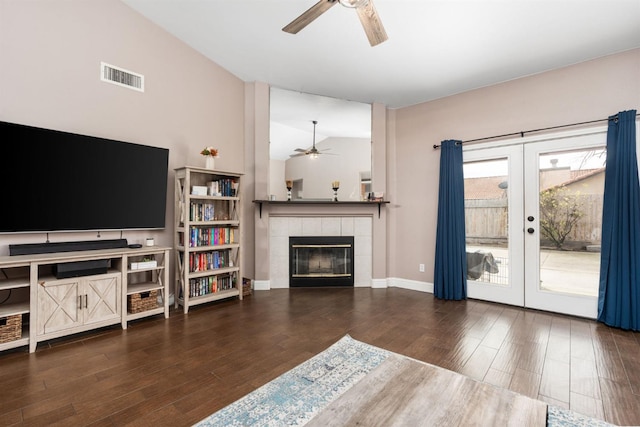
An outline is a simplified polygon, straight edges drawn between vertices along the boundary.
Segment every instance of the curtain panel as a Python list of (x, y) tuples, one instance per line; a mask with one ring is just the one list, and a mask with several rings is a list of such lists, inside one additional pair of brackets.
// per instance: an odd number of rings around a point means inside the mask
[(603, 211), (600, 282), (598, 304), (598, 320), (608, 325), (634, 331), (640, 330), (640, 189), (638, 173), (636, 146), (636, 110), (629, 110), (609, 118), (607, 137), (607, 160), (605, 172), (605, 181)]
[(464, 184), (462, 146), (460, 141), (446, 140), (441, 143), (437, 229), (434, 274), (434, 296), (441, 299), (456, 300), (466, 299), (467, 291), (467, 272), (465, 232), (464, 193)]

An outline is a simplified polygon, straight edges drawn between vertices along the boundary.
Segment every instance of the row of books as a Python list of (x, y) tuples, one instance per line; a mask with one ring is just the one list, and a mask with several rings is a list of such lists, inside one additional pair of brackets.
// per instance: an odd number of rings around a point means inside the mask
[(228, 178), (224, 178), (216, 181), (207, 182), (207, 184), (209, 195), (216, 196), (226, 196), (233, 197), (237, 195), (236, 192), (237, 185), (234, 185), (236, 180)]
[(235, 243), (235, 235), (234, 228), (228, 227), (211, 227), (207, 228), (195, 227), (190, 229), (189, 247), (194, 247), (211, 246)]
[(192, 272), (206, 271), (216, 269), (223, 268), (231, 266), (230, 259), (230, 250), (225, 250), (221, 251), (215, 251), (199, 253), (189, 253), (189, 271)]
[(210, 276), (201, 278), (191, 279), (189, 281), (189, 297), (195, 297), (202, 296), (218, 292), (235, 288), (235, 277), (228, 275), (223, 276)]
[(190, 205), (190, 209), (189, 216), (190, 221), (211, 221), (215, 220), (215, 209), (213, 203), (193, 203), (193, 201)]

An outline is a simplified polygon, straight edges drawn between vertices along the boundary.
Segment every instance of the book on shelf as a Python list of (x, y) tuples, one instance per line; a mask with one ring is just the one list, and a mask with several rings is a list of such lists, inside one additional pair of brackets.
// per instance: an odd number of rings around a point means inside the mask
[(215, 246), (235, 243), (235, 232), (233, 227), (193, 227), (190, 231), (190, 239), (189, 241), (190, 247)]
[(224, 178), (217, 180), (212, 181), (205, 183), (207, 184), (208, 194), (211, 196), (216, 196), (233, 197), (237, 196), (237, 190), (238, 186), (236, 180), (231, 178)]
[(192, 202), (190, 206), (190, 210), (189, 217), (190, 221), (211, 221), (215, 220), (215, 208), (213, 204), (209, 203), (202, 203)]
[(199, 253), (189, 253), (189, 272), (195, 272), (206, 271), (228, 267), (230, 255), (228, 250), (224, 250), (220, 251), (215, 251)]
[(189, 297), (198, 297), (207, 295), (222, 291), (229, 290), (235, 288), (235, 274), (228, 274), (224, 275), (214, 275), (198, 278), (189, 279)]

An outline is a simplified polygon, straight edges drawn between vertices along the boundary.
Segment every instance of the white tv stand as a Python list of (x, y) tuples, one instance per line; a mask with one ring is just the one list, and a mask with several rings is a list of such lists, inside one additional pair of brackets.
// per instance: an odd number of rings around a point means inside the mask
[[(119, 323), (126, 330), (128, 321), (160, 313), (169, 318), (169, 247), (144, 246), (136, 249), (122, 248), (12, 256), (0, 256), (0, 291), (11, 291), (12, 295), (8, 302), (0, 305), (0, 329), (3, 319), (18, 315), (22, 316), (22, 337), (0, 344), (0, 351), (27, 345), (30, 352), (34, 352), (39, 342)], [(58, 279), (53, 274), (54, 265), (61, 263), (93, 260), (108, 260), (109, 266), (107, 273)], [(162, 303), (140, 312), (131, 312), (127, 307), (130, 296), (145, 297), (157, 295), (161, 297)], [(142, 264), (142, 268), (132, 269), (131, 262), (137, 263), (154, 259), (151, 263)], [(28, 327), (24, 326), (28, 317)]]

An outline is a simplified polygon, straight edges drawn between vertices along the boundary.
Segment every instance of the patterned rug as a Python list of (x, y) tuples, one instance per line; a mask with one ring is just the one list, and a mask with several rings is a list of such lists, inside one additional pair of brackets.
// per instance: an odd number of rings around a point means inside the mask
[[(197, 427), (226, 426), (300, 426), (304, 425), (366, 376), (394, 353), (355, 340), (347, 335), (326, 350), (196, 424)], [(567, 410), (549, 405), (547, 413), (547, 425), (569, 427), (603, 427), (612, 425)]]

